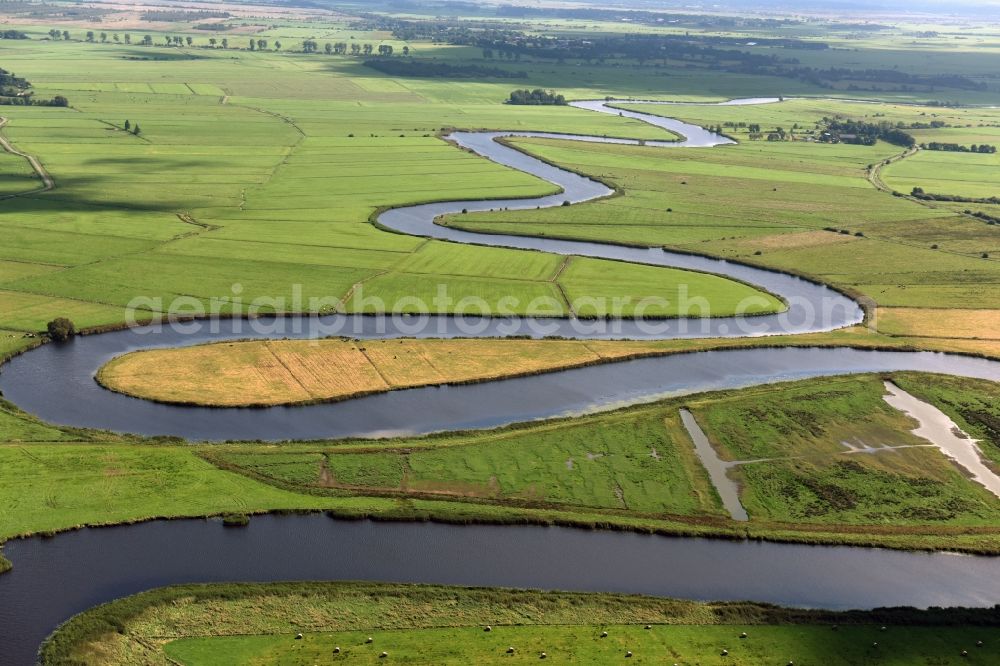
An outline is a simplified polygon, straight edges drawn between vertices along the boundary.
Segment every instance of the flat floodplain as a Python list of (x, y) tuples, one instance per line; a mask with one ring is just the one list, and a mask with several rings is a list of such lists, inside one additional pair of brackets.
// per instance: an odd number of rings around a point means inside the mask
[[(469, 340), (351, 340), (242, 342), (137, 352), (111, 361), (99, 379), (117, 391), (154, 400), (232, 408), (271, 407), (292, 419), (308, 403), (407, 388), (484, 381), (655, 354), (767, 345), (820, 345), (958, 352), (1000, 358), (999, 205), (975, 199), (997, 196), (996, 155), (826, 142), (830, 122), (853, 120), (906, 129), (919, 143), (1000, 144), (995, 27), (977, 21), (889, 26), (813, 19), (771, 23), (754, 16), (677, 16), (659, 24), (597, 19), (488, 17), (489, 30), (524, 30), (562, 40), (668, 35), (708, 47), (649, 59), (506, 56), (408, 31), (409, 13), (386, 16), (373, 1), (356, 17), (309, 6), (225, 7), (219, 23), (191, 8), (155, 21), (110, 6), (76, 7), (69, 18), (43, 3), (8, 21), (31, 38), (0, 41), (0, 66), (30, 80), (37, 100), (66, 96), (70, 106), (3, 105), (3, 136), (45, 168), (9, 151), (0, 155), (0, 359), (41, 343), (48, 322), (64, 316), (86, 331), (119, 326), (137, 295), (151, 318), (175, 302), (268, 298), (262, 312), (416, 312), (445, 288), (452, 301), (432, 311), (452, 313), (464, 299), (516, 299), (513, 314), (675, 317), (677, 293), (707, 300), (715, 315), (729, 315), (752, 299), (751, 313), (777, 312), (784, 304), (755, 287), (714, 275), (605, 260), (447, 242), (389, 232), (373, 222), (384, 209), (426, 202), (555, 196), (554, 185), (457, 148), (447, 137), (454, 130), (516, 130), (637, 139), (639, 146), (561, 140), (513, 138), (514, 147), (612, 186), (615, 195), (577, 205), (455, 214), (437, 222), (475, 231), (665, 248), (804, 275), (860, 300), (867, 316), (863, 326), (808, 336), (699, 341)], [(225, 516), (235, 525), (267, 511), (325, 511), (340, 518), (570, 526), (698, 537), (1000, 554), (1000, 502), (914, 431), (915, 422), (884, 401), (887, 378), (944, 414), (980, 446), (986, 466), (1000, 466), (997, 383), (892, 372), (812, 380), (662, 399), (634, 407), (490, 429), (416, 437), (404, 429), (366, 440), (204, 443), (55, 426), (0, 400), (0, 539), (158, 518)], [(834, 632), (828, 625), (782, 623), (796, 611), (633, 598), (369, 586), (290, 587), (218, 595), (190, 589), (137, 615), (106, 615), (74, 657), (86, 662), (321, 663), (340, 645), (344, 657), (457, 663), (548, 658), (606, 663), (613, 659), (674, 663), (993, 663), (996, 631), (869, 621)], [(719, 129), (737, 143), (705, 150), (640, 144), (681, 138), (638, 119), (569, 107), (504, 104), (521, 87), (551, 89), (571, 100), (654, 99), (687, 102), (669, 106), (614, 104)], [(326, 41), (410, 49), (418, 65), (472, 66), (484, 76), (385, 75), (358, 56), (325, 53)], [(750, 519), (733, 521), (680, 418), (683, 409), (695, 416)], [(784, 99), (752, 107), (703, 104), (746, 95)], [(917, 187), (956, 201), (921, 200), (910, 194)], [(792, 61), (821, 73), (788, 77)], [(730, 49), (733, 61), (711, 63), (716, 47)], [(475, 9), (445, 7), (435, 23)], [(872, 67), (846, 79), (828, 71)], [(457, 387), (421, 389), (445, 397)], [(147, 30), (155, 46), (137, 45)]]

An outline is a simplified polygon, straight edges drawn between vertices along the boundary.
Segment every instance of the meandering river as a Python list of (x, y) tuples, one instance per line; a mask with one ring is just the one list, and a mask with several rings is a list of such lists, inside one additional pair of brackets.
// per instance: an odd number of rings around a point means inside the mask
[[(546, 207), (592, 200), (612, 193), (605, 185), (546, 163), (496, 141), (506, 137), (551, 137), (581, 141), (638, 142), (618, 139), (530, 132), (458, 132), (450, 140), (493, 161), (537, 176), (561, 187), (561, 194), (531, 199), (436, 203), (389, 210), (379, 217), (379, 223), (396, 231), (456, 242), (529, 249), (705, 271), (747, 282), (782, 297), (789, 307), (784, 312), (743, 321), (730, 317), (662, 322), (655, 331), (628, 321), (581, 333), (581, 321), (536, 319), (484, 320), (474, 332), (450, 317), (431, 317), (416, 331), (407, 318), (290, 317), (274, 332), (255, 331), (238, 321), (217, 322), (217, 328), (186, 335), (170, 328), (129, 330), (84, 337), (64, 345), (46, 345), (11, 360), (0, 374), (0, 391), (15, 404), (53, 423), (149, 434), (173, 434), (195, 439), (295, 439), (412, 433), (481, 427), (611, 407), (685, 393), (852, 372), (918, 370), (1000, 380), (1000, 362), (946, 354), (799, 348), (711, 351), (629, 361), (484, 384), (399, 391), (341, 403), (269, 409), (204, 409), (155, 404), (105, 391), (92, 380), (97, 369), (111, 357), (138, 349), (254, 337), (306, 337), (337, 332), (358, 337), (538, 334), (602, 338), (677, 338), (788, 334), (831, 330), (860, 322), (864, 315), (857, 303), (832, 289), (794, 276), (705, 257), (596, 243), (474, 233), (434, 224), (439, 216), (463, 211)], [(1000, 599), (1000, 559), (837, 547), (815, 547), (587, 532), (556, 528), (350, 523), (301, 516), (256, 518), (248, 530), (223, 530), (218, 523), (203, 521), (156, 522), (7, 543), (5, 549), (16, 570), (0, 578), (0, 662), (29, 663), (42, 637), (67, 616), (102, 601), (163, 584), (217, 580), (364, 579), (624, 591), (708, 599), (747, 598), (789, 604), (839, 608), (881, 605), (991, 605)], [(612, 108), (598, 101), (573, 103), (580, 109), (637, 118), (683, 135), (682, 142), (644, 142), (646, 146), (710, 148), (732, 143), (729, 139), (676, 120)], [(730, 104), (774, 102), (736, 99)]]

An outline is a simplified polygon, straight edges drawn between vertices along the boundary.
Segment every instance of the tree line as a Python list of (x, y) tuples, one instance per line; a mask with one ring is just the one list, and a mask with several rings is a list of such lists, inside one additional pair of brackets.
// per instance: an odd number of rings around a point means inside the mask
[(885, 122), (873, 123), (854, 120), (833, 120), (827, 121), (826, 130), (819, 139), (826, 142), (837, 141), (844, 143), (870, 146), (881, 140), (894, 145), (910, 148), (916, 145), (914, 137), (896, 124)]
[(929, 201), (938, 201), (1000, 205), (1000, 197), (995, 196), (991, 197), (978, 198), (925, 192), (923, 188), (919, 187), (914, 187), (911, 192), (911, 196), (918, 199)]
[(931, 142), (921, 144), (921, 148), (932, 151), (957, 152), (962, 152), (986, 154), (993, 154), (997, 152), (996, 146), (985, 144), (967, 146), (955, 143)]
[[(323, 51), (328, 55), (348, 55), (369, 57), (376, 54), (381, 57), (390, 57), (397, 54), (395, 48), (389, 44), (355, 43), (340, 42), (332, 43), (328, 42), (323, 45)], [(132, 33), (103, 32), (87, 31), (84, 35), (84, 41), (91, 43), (109, 43), (129, 45), (133, 43)], [(276, 40), (272, 42), (262, 38), (249, 38), (246, 49), (250, 51), (280, 51), (283, 47), (282, 41)], [(196, 44), (194, 36), (162, 35), (163, 46), (174, 47), (185, 46), (203, 48), (205, 46)], [(320, 51), (320, 44), (315, 39), (306, 39), (301, 42), (301, 53), (316, 53)], [(48, 33), (51, 40), (69, 41), (73, 38), (69, 31), (52, 29)], [(218, 48), (229, 49), (230, 39), (211, 37), (207, 40), (209, 48)], [(136, 43), (143, 46), (152, 46), (156, 44), (156, 40), (151, 34), (145, 34)], [(399, 52), (404, 56), (410, 56), (410, 47), (404, 45)]]

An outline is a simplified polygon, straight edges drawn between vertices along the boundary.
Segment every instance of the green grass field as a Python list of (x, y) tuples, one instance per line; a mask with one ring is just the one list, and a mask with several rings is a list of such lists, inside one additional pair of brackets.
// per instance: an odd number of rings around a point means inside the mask
[[(832, 632), (829, 626), (659, 626), (646, 631), (642, 625), (578, 625), (574, 626), (525, 626), (503, 627), (485, 634), (479, 627), (382, 631), (371, 645), (365, 642), (370, 632), (361, 631), (309, 634), (297, 642), (289, 635), (184, 638), (170, 642), (162, 649), (168, 657), (188, 666), (224, 664), (234, 659), (245, 664), (312, 664), (331, 658), (359, 663), (379, 663), (383, 651), (393, 662), (449, 664), (482, 663), (535, 663), (543, 652), (552, 663), (604, 664), (629, 658), (635, 663), (662, 663), (674, 660), (705, 664), (727, 664), (754, 665), (788, 658), (796, 664), (837, 665), (870, 663), (891, 664), (940, 663), (987, 663), (994, 653), (981, 649), (970, 661), (959, 656), (963, 648), (975, 644), (977, 635), (994, 636), (995, 630), (960, 628), (905, 628), (896, 630), (890, 639), (875, 626), (851, 627)], [(339, 657), (332, 657), (335, 648), (340, 647)], [(599, 638), (603, 631), (609, 632), (606, 639)], [(739, 639), (741, 633), (748, 633), (748, 639)], [(516, 646), (514, 652), (508, 656), (508, 648)]]
[[(446, 127), (531, 129), (658, 138), (666, 134), (647, 124), (563, 107), (513, 108), (499, 104), (507, 88), (498, 84), (460, 87), (441, 81), (393, 81), (340, 59), (259, 53), (146, 49), (164, 61), (125, 60), (136, 47), (59, 43), (40, 59), (35, 45), (19, 43), (4, 53), (4, 63), (31, 79), (39, 95), (66, 94), (74, 109), (6, 107), (6, 134), (19, 149), (37, 155), (58, 184), (54, 191), (6, 201), (0, 292), (13, 302), (0, 308), (0, 327), (37, 332), (53, 316), (68, 315), (84, 327), (113, 324), (124, 320), (123, 308), (137, 295), (156, 300), (146, 308), (167, 308), (176, 297), (193, 297), (204, 304), (231, 296), (237, 283), (245, 301), (267, 296), (263, 311), (309, 310), (311, 298), (323, 300), (322, 310), (343, 299), (345, 310), (408, 309), (394, 304), (403, 296), (433, 297), (443, 284), (456, 302), (467, 296), (486, 298), (493, 307), (504, 295), (516, 298), (515, 312), (569, 314), (567, 295), (640, 301), (689, 281), (691, 292), (719, 301), (718, 314), (728, 314), (743, 296), (758, 293), (731, 282), (661, 270), (646, 269), (641, 285), (634, 275), (617, 276), (619, 266), (587, 260), (604, 283), (598, 288), (583, 275), (561, 287), (552, 280), (560, 258), (423, 241), (378, 230), (367, 221), (375, 208), (441, 199), (532, 196), (553, 192), (550, 185), (461, 151), (436, 136)], [(16, 191), (27, 163), (8, 154), (0, 164), (0, 190)], [(352, 288), (359, 283), (376, 302), (361, 303)], [(755, 308), (774, 310), (779, 304), (764, 295)], [(139, 137), (123, 131), (126, 120), (143, 128)], [(292, 303), (293, 285), (301, 285), (302, 305)], [(84, 81), (66, 62), (93, 73)], [(669, 306), (649, 314), (675, 315)]]
[(976, 198), (1000, 197), (1000, 181), (996, 176), (1000, 161), (998, 154), (973, 154), (923, 150), (913, 156), (895, 163), (885, 170), (885, 182), (897, 190), (908, 194), (917, 186), (930, 193), (955, 195), (963, 197)]
[(100, 658), (101, 663), (178, 663), (190, 666), (223, 664), (408, 663), (537, 663), (542, 653), (553, 663), (610, 663), (618, 660), (639, 663), (756, 664), (769, 663), (843, 666), (867, 664), (987, 664), (996, 659), (1000, 635), (995, 627), (975, 626), (976, 618), (987, 622), (991, 611), (966, 611), (966, 626), (951, 626), (959, 616), (906, 609), (849, 613), (813, 612), (742, 603), (711, 604), (634, 596), (360, 583), (201, 584), (162, 588), (100, 606), (72, 619), (42, 648), (41, 663), (50, 666)]

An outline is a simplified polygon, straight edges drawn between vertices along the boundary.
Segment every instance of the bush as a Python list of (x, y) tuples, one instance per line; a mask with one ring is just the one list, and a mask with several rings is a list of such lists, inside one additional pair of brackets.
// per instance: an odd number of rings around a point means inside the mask
[(223, 521), (223, 525), (227, 527), (244, 527), (249, 525), (250, 521), (249, 517), (244, 514), (225, 514), (222, 519)]
[(66, 341), (77, 333), (75, 326), (69, 319), (60, 317), (50, 321), (47, 325), (47, 329), (48, 335), (53, 341), (60, 342)]

